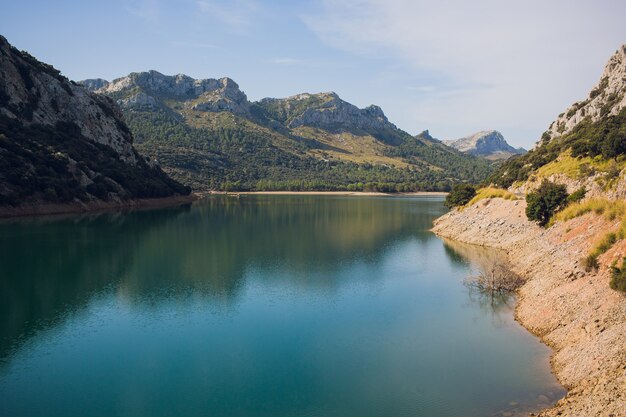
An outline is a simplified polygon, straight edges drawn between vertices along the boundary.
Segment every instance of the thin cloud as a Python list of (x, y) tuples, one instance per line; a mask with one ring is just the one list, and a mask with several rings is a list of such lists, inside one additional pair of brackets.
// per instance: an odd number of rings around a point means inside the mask
[[(553, 118), (575, 100), (582, 99), (597, 80), (607, 59), (624, 40), (623, 17), (626, 13), (626, 2), (615, 0), (600, 0), (596, 2), (546, 1), (506, 2), (491, 0), (469, 2), (454, 0), (435, 2), (420, 0), (348, 0), (340, 1), (322, 0), (320, 10), (303, 17), (303, 21), (324, 43), (354, 54), (404, 62), (412, 72), (423, 74), (434, 74), (452, 85), (484, 85), (490, 88), (451, 89), (445, 94), (423, 94), (421, 100), (413, 104), (413, 116), (428, 124), (440, 119), (445, 136), (462, 136), (466, 133), (448, 128), (450, 121), (471, 121), (481, 126), (532, 126), (536, 140)], [(440, 84), (427, 82), (435, 86), (431, 92), (447, 91)]]
[(131, 2), (131, 4), (126, 6), (125, 10), (129, 13), (143, 20), (147, 21), (151, 23), (158, 23), (160, 19), (160, 6), (157, 0), (136, 0)]
[(205, 15), (212, 17), (216, 19), (235, 31), (244, 31), (252, 24), (254, 16), (259, 8), (255, 2), (250, 0), (234, 0), (230, 1), (220, 0), (198, 0), (196, 3), (198, 10)]

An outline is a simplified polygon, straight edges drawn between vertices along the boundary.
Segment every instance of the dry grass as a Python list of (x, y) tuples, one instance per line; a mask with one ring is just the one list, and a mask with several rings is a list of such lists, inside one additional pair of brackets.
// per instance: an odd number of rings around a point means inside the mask
[(486, 187), (478, 190), (476, 195), (470, 201), (466, 206), (470, 206), (481, 200), (488, 198), (501, 198), (507, 200), (515, 200), (519, 199), (512, 193), (506, 190), (493, 187)]
[(556, 215), (555, 219), (558, 221), (566, 221), (592, 212), (598, 215), (602, 215), (609, 221), (619, 220), (620, 224), (617, 231), (607, 233), (592, 249), (588, 256), (583, 259), (583, 264), (587, 271), (598, 268), (598, 263), (597, 258), (608, 250), (619, 240), (626, 238), (626, 202), (622, 200), (610, 200), (599, 198), (593, 198), (570, 205)]
[(398, 168), (405, 168), (410, 165), (400, 158), (395, 158), (384, 155), (388, 146), (381, 143), (370, 135), (355, 135), (348, 132), (334, 133), (330, 133), (323, 130), (305, 126), (301, 126), (292, 130), (295, 134), (304, 138), (312, 139), (322, 144), (327, 146), (327, 148), (310, 150), (309, 155), (322, 159), (330, 158), (362, 164), (367, 163), (378, 165), (394, 166)]
[(558, 174), (562, 174), (572, 179), (578, 179), (586, 177), (596, 172), (602, 172), (607, 173), (613, 170), (621, 171), (626, 165), (626, 159), (622, 159), (617, 162), (599, 157), (594, 158), (588, 157), (572, 157), (570, 149), (559, 155), (557, 159), (539, 168), (534, 174), (538, 179), (546, 178)]
[(556, 221), (566, 221), (583, 215), (587, 213), (593, 212), (598, 215), (603, 215), (610, 221), (617, 219), (623, 219), (626, 215), (626, 202), (622, 200), (611, 200), (600, 198), (593, 198), (575, 203), (568, 206), (556, 215)]

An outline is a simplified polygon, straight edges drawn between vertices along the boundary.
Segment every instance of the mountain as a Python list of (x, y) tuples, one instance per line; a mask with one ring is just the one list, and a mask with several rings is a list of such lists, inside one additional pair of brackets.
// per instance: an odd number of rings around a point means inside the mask
[(213, 79), (194, 79), (182, 74), (170, 76), (154, 71), (133, 73), (109, 82), (102, 80), (84, 80), (82, 85), (98, 94), (115, 100), (122, 110), (141, 152), (157, 159), (166, 171), (178, 180), (199, 190), (223, 189), (228, 190), (305, 189), (333, 190), (352, 189), (404, 190), (431, 189), (443, 190), (460, 181), (481, 181), (492, 170), (487, 162), (449, 148), (432, 138), (414, 137), (398, 128), (389, 121), (380, 107), (372, 106), (361, 109), (343, 100), (334, 92), (313, 94), (305, 93), (285, 98), (267, 98), (252, 103), (235, 82), (229, 78)]
[(24, 213), (34, 208), (53, 204), (86, 208), (97, 205), (101, 207), (125, 204), (134, 199), (183, 195), (190, 194), (188, 189), (170, 178), (152, 161), (140, 155), (133, 146), (133, 137), (114, 101), (103, 95), (97, 95), (63, 77), (58, 70), (11, 46), (5, 38), (0, 37), (0, 207), (7, 208), (0, 211), (20, 213), (20, 206)]
[(503, 187), (514, 187), (521, 191), (526, 191), (535, 187), (545, 178), (566, 184), (570, 193), (580, 188), (587, 189), (587, 196), (607, 196), (613, 198), (626, 198), (626, 185), (622, 179), (622, 171), (626, 165), (626, 45), (622, 45), (609, 60), (597, 84), (590, 92), (586, 99), (575, 103), (553, 121), (534, 149), (522, 156), (512, 158), (499, 167), (489, 179), (493, 184)]
[(573, 131), (575, 127), (583, 121), (593, 123), (610, 116), (617, 116), (626, 105), (625, 87), (626, 83), (626, 44), (620, 47), (608, 61), (598, 83), (590, 92), (586, 99), (575, 103), (553, 121), (542, 139), (548, 139), (557, 138)]
[(484, 157), (491, 160), (496, 160), (507, 159), (513, 155), (526, 153), (526, 150), (522, 148), (515, 148), (508, 144), (500, 132), (493, 130), (476, 132), (469, 136), (454, 140), (444, 140), (443, 143), (460, 151), (469, 154)]

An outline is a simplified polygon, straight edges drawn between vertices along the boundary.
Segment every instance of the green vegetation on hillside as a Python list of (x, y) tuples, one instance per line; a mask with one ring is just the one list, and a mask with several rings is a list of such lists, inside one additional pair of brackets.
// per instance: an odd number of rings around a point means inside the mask
[[(517, 181), (526, 181), (532, 173), (568, 153), (581, 164), (576, 164), (575, 169), (584, 175), (588, 175), (590, 170), (599, 170), (609, 172), (615, 165), (605, 162), (611, 160), (618, 162), (622, 161), (626, 152), (626, 107), (616, 115), (606, 117), (594, 123), (586, 119), (581, 122), (569, 133), (561, 137), (552, 139), (546, 136), (542, 142), (536, 148), (521, 156), (511, 158), (499, 167), (490, 177), (487, 181), (501, 187), (507, 188)], [(559, 173), (564, 171), (563, 167), (558, 167)], [(584, 158), (588, 158), (584, 164), (582, 163)]]
[[(39, 200), (54, 203), (72, 202), (76, 199), (86, 202), (96, 198), (109, 201), (112, 193), (123, 199), (161, 197), (177, 194), (189, 194), (189, 189), (173, 180), (158, 168), (150, 168), (138, 154), (138, 165), (132, 166), (121, 161), (118, 154), (108, 146), (92, 142), (82, 136), (80, 129), (75, 123), (58, 122), (54, 127), (34, 124), (26, 126), (13, 119), (0, 115), (0, 198), (0, 205), (16, 205), (27, 202)], [(75, 162), (77, 168), (84, 172), (95, 172), (92, 184), (81, 186), (74, 175), (72, 166)]]
[(323, 155), (324, 145), (315, 140), (284, 134), (277, 130), (271, 130), (252, 121), (225, 113), (207, 113), (193, 112), (181, 114), (169, 109), (155, 111), (125, 110), (126, 120), (136, 139), (136, 146), (141, 152), (157, 158), (162, 167), (176, 179), (198, 190), (364, 190), (393, 192), (400, 191), (448, 191), (453, 184), (465, 179), (476, 182), (485, 178), (490, 169), (486, 162), (441, 149), (437, 145), (427, 146), (421, 156), (425, 159), (433, 159), (429, 164), (414, 157), (415, 164), (401, 168), (390, 165), (352, 162), (334, 158), (313, 157), (311, 150), (321, 149)]

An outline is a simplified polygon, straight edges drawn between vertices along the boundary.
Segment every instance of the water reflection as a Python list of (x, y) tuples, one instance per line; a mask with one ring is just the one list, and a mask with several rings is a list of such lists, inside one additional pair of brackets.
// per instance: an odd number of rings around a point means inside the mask
[[(485, 273), (496, 264), (507, 265), (509, 264), (506, 252), (478, 245), (474, 245), (443, 238), (445, 252), (452, 264), (462, 268), (465, 272), (467, 280), (478, 274)], [(481, 291), (474, 287), (467, 285), (467, 296), (470, 303), (489, 313), (494, 326), (499, 327), (503, 327), (511, 324), (512, 313), (515, 306), (515, 295), (511, 293), (500, 293), (492, 294)]]
[[(411, 209), (388, 199), (375, 199), (251, 196), (239, 199), (217, 196), (195, 203), (192, 207), (47, 219), (22, 219), (0, 222), (0, 253), (2, 257), (0, 275), (0, 358), (5, 357), (9, 348), (16, 340), (23, 339), (39, 326), (50, 326), (65, 312), (84, 307), (91, 297), (102, 291), (112, 290), (129, 302), (157, 302), (160, 298), (187, 298), (191, 293), (235, 304), (246, 270), (252, 268), (266, 271), (291, 271), (290, 279), (299, 279), (299, 285), (332, 288), (336, 285), (334, 271), (345, 261), (356, 258), (368, 264), (375, 264), (385, 252), (380, 249), (409, 237), (424, 241), (433, 237), (427, 232), (433, 217), (443, 211), (439, 200), (422, 200), (419, 208)], [(265, 273), (262, 279), (279, 279), (279, 274)]]

